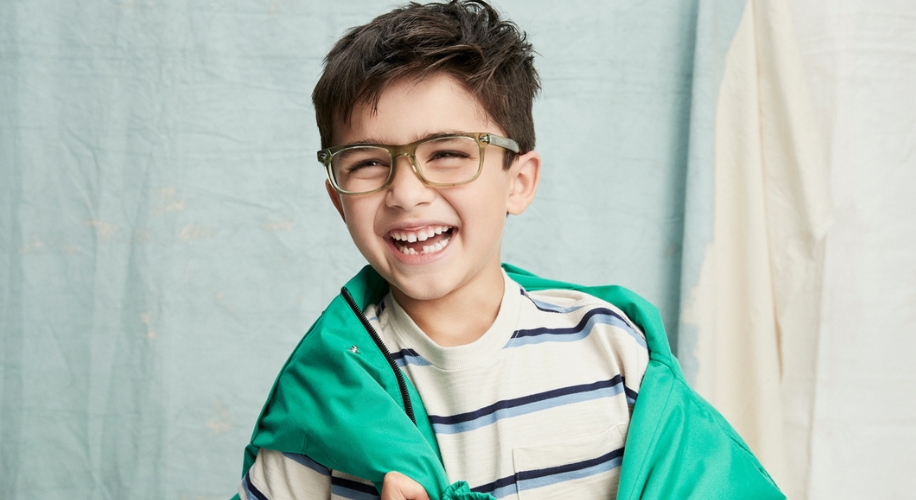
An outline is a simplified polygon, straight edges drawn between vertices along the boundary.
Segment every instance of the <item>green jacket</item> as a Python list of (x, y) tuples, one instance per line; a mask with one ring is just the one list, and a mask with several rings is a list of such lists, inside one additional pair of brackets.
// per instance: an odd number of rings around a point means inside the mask
[[(385, 473), (396, 470), (422, 483), (432, 500), (481, 500), (493, 497), (469, 491), (463, 482), (450, 484), (442, 465), (435, 437), (418, 393), (387, 356), (387, 349), (373, 338), (359, 311), (380, 301), (389, 285), (368, 265), (345, 286), (301, 341), (281, 371), (258, 420), (245, 456), (243, 475), (250, 469), (260, 447), (304, 455), (329, 468), (371, 480), (380, 491)], [(617, 497), (622, 500), (642, 498), (765, 499), (785, 498), (736, 432), (717, 411), (688, 386), (670, 349), (657, 308), (622, 286), (586, 287), (542, 279), (512, 266), (503, 265), (511, 278), (529, 291), (556, 288), (581, 290), (616, 305), (646, 333), (650, 359), (629, 426)]]

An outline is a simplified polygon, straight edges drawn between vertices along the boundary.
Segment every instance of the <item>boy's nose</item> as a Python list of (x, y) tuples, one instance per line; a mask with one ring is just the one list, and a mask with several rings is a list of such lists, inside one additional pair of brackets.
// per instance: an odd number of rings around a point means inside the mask
[(395, 159), (394, 176), (386, 194), (386, 202), (388, 206), (404, 208), (409, 208), (431, 202), (435, 194), (433, 189), (425, 184), (415, 173), (410, 160), (405, 154)]

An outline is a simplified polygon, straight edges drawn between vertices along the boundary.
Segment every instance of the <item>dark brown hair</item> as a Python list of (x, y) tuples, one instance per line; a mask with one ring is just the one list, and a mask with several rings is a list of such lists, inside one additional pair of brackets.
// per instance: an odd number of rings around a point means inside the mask
[[(323, 149), (330, 147), (335, 117), (348, 125), (354, 109), (365, 102), (375, 108), (386, 85), (403, 78), (421, 78), (445, 72), (463, 84), (507, 135), (518, 142), (522, 154), (534, 149), (535, 137), (532, 113), (533, 100), (540, 87), (538, 75), (533, 65), (533, 50), (525, 35), (513, 22), (501, 19), (497, 11), (483, 0), (453, 0), (447, 3), (410, 4), (377, 17), (368, 24), (350, 29), (325, 57), (325, 68), (312, 94)], [(517, 155), (507, 151), (505, 166), (509, 166)]]

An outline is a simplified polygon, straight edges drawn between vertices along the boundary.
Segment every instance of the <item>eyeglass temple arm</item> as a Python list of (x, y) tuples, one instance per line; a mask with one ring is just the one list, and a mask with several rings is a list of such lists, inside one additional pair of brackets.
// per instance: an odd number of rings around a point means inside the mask
[(498, 146), (516, 153), (520, 152), (520, 147), (517, 142), (511, 139), (492, 134), (486, 134), (482, 139), (486, 142), (493, 145)]

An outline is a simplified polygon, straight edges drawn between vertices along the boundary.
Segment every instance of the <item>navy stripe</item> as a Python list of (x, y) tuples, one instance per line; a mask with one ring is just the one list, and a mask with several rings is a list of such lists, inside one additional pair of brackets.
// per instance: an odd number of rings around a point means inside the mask
[(253, 484), (250, 479), (250, 474), (246, 472), (245, 481), (245, 490), (259, 500), (269, 500), (268, 497), (258, 490)]
[(516, 481), (514, 475), (499, 479), (493, 482), (478, 486), (470, 489), (472, 492), (476, 492), (492, 494), (496, 490), (509, 486), (514, 485)]
[(395, 353), (392, 353), (392, 359), (397, 361), (409, 356), (412, 357), (422, 357), (414, 350), (409, 348), (405, 348)]
[(624, 390), (628, 401), (632, 401), (634, 404), (636, 400), (639, 393), (635, 391), (625, 386), (624, 385)]
[(372, 494), (360, 492), (355, 490), (351, 490), (341, 486), (332, 485), (331, 490), (331, 497), (342, 497), (351, 500), (377, 500), (380, 498), (378, 494)]
[(332, 476), (331, 481), (332, 486), (336, 486), (361, 493), (368, 494), (378, 497), (379, 493), (374, 485), (364, 483), (336, 476)]
[(548, 304), (544, 302), (535, 300), (528, 295), (524, 289), (520, 289), (521, 295), (530, 301), (535, 307), (537, 309), (544, 312), (561, 314), (565, 312), (571, 312), (560, 308), (557, 308), (551, 304)]
[(626, 323), (623, 317), (611, 310), (606, 308), (596, 308), (590, 310), (584, 314), (577, 325), (573, 327), (561, 328), (549, 328), (545, 327), (523, 330), (517, 330), (512, 337), (517, 338), (532, 337), (547, 334), (557, 335), (566, 334), (573, 334), (580, 333), (584, 328), (592, 317), (598, 315), (603, 315), (615, 317)]
[[(520, 490), (519, 483), (527, 481), (529, 482), (551, 476), (560, 476), (597, 467), (603, 464), (610, 464), (611, 469), (616, 468), (623, 456), (624, 448), (620, 448), (596, 458), (565, 465), (519, 472), (511, 476), (504, 477), (490, 483), (471, 488), (472, 492), (486, 493), (494, 495), (498, 498), (510, 494), (515, 494)], [(597, 470), (585, 474), (588, 475), (603, 472), (603, 470)], [(537, 487), (537, 481), (533, 484), (529, 484), (529, 490), (531, 486)], [(500, 494), (496, 493), (501, 490)]]
[(414, 350), (409, 348), (406, 348), (392, 354), (392, 358), (397, 365), (401, 367), (411, 364), (421, 366), (427, 366), (432, 364)]
[(532, 329), (524, 329), (515, 331), (505, 347), (510, 348), (550, 341), (572, 342), (580, 340), (589, 336), (595, 325), (600, 324), (605, 324), (622, 329), (643, 348), (647, 348), (645, 339), (641, 334), (636, 332), (632, 326), (621, 315), (614, 311), (606, 308), (595, 308), (584, 313), (577, 326), (564, 328), (552, 328), (544, 327)]
[(492, 414), (498, 411), (568, 395), (589, 392), (605, 388), (613, 387), (622, 383), (623, 379), (620, 374), (609, 380), (561, 388), (534, 394), (518, 398), (500, 401), (475, 411), (449, 416), (443, 416), (429, 415), (430, 423), (447, 425), (470, 421)]
[(623, 456), (624, 449), (620, 448), (604, 455), (596, 458), (565, 465), (528, 471), (523, 471), (516, 474), (517, 480), (522, 481), (529, 480), (581, 470), (608, 462)]
[[(518, 480), (517, 487), (519, 491), (534, 489), (560, 484), (567, 482), (585, 478), (599, 474), (607, 473), (619, 468), (622, 463), (622, 456), (612, 457), (610, 459), (581, 467), (572, 468), (562, 471), (558, 470), (551, 474), (547, 475), (540, 475), (531, 478)], [(560, 467), (554, 469), (560, 469)]]
[(290, 453), (283, 453), (284, 457), (325, 476), (330, 476), (330, 469), (316, 462), (306, 455)]

